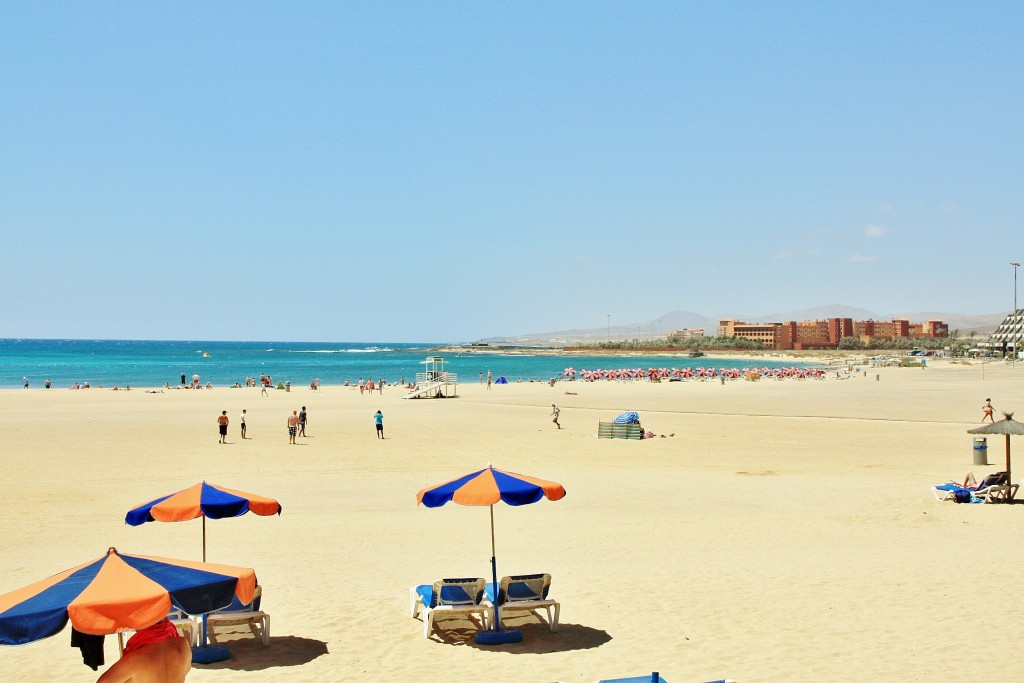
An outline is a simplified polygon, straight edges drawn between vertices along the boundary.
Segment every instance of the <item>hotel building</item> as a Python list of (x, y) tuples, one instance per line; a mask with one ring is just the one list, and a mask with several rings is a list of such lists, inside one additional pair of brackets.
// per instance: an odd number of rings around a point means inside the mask
[(906, 319), (896, 318), (889, 322), (855, 321), (850, 318), (830, 318), (825, 320), (760, 323), (749, 323), (726, 319), (720, 321), (717, 332), (717, 337), (735, 337), (759, 342), (772, 349), (781, 350), (799, 350), (836, 348), (843, 337), (856, 337), (865, 345), (874, 340), (887, 340), (941, 337), (948, 336), (948, 325), (938, 320), (931, 320), (925, 323), (912, 324)]

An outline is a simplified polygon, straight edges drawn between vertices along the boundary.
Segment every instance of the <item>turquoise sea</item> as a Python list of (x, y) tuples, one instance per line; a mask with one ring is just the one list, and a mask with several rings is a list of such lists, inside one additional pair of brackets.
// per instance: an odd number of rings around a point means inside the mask
[[(413, 379), (428, 355), (443, 355), (447, 370), (458, 374), (460, 382), (475, 382), (490, 369), (494, 377), (505, 376), (511, 383), (519, 379), (543, 381), (561, 376), (565, 367), (600, 369), (648, 367), (742, 367), (743, 362), (728, 360), (627, 356), (550, 355), (522, 353), (457, 354), (436, 352), (437, 343), (342, 342), (274, 342), (0, 339), (0, 388), (23, 387), (23, 377), (27, 377), (32, 388), (40, 388), (48, 378), (56, 388), (66, 388), (76, 382), (100, 386), (155, 387), (180, 384), (180, 376), (198, 373), (203, 384), (209, 381), (215, 386), (228, 386), (265, 373), (276, 381), (289, 381), (295, 386), (307, 385), (316, 377), (326, 385), (358, 382), (359, 378), (384, 378), (391, 382)], [(757, 363), (775, 367), (790, 366), (794, 363)]]

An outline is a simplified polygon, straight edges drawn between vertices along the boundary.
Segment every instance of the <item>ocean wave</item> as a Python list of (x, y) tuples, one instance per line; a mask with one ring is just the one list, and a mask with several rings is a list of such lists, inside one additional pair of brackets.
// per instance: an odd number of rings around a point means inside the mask
[(287, 353), (299, 353), (322, 354), (357, 353), (367, 353), (390, 352), (394, 350), (388, 347), (369, 347), (360, 349), (321, 349), (299, 350), (287, 350)]

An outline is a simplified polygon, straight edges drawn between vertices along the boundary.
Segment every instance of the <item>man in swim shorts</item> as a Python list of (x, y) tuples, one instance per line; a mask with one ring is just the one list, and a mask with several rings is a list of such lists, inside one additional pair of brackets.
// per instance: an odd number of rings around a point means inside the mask
[(246, 431), (247, 427), (246, 420), (247, 418), (246, 409), (243, 409), (240, 416), (240, 421), (241, 437), (243, 440), (246, 439)]
[(176, 628), (165, 618), (151, 626), (140, 630), (128, 640), (121, 658), (99, 677), (96, 683), (183, 683), (191, 668), (192, 652), (186, 640), (178, 635)]
[(552, 409), (553, 409), (551, 414), (553, 418), (552, 422), (560, 429), (562, 428), (559, 422), (560, 409), (554, 404), (552, 404)]
[(229, 419), (227, 415), (227, 411), (225, 409), (217, 420), (219, 427), (219, 443), (223, 444), (226, 443), (226, 438), (228, 429)]
[(296, 444), (296, 438), (299, 422), (298, 412), (293, 410), (292, 415), (288, 417), (287, 423), (289, 436), (289, 444)]
[(382, 413), (379, 409), (374, 415), (377, 437), (381, 439), (385, 438), (384, 437), (383, 428), (383, 417)]
[(299, 424), (298, 435), (304, 437), (306, 436), (305, 432), (307, 421), (307, 414), (306, 407), (303, 405), (299, 414)]

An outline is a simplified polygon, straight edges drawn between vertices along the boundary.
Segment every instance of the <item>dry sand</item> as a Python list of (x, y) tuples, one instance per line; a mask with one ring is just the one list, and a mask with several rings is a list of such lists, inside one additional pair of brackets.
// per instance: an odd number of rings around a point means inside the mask
[[(200, 521), (127, 527), (122, 520), (129, 507), (203, 480), (278, 498), (285, 508), (280, 518), (244, 517), (207, 523), (209, 561), (255, 567), (272, 617), (272, 645), (263, 649), (251, 635), (232, 640), (233, 660), (192, 670), (189, 681), (431, 681), (582, 682), (659, 670), (672, 683), (730, 677), (742, 683), (769, 681), (948, 680), (968, 673), (981, 660), (1016, 673), (1022, 652), (1016, 607), (1024, 582), (1024, 506), (962, 505), (935, 502), (928, 487), (972, 470), (979, 479), (998, 467), (973, 466), (969, 428), (979, 425), (986, 396), (1001, 410), (1023, 409), (1019, 368), (998, 364), (964, 366), (935, 361), (926, 369), (874, 368), (849, 380), (679, 383), (576, 383), (461, 386), (458, 399), (407, 401), (397, 388), (371, 397), (337, 386), (260, 396), (259, 389), (145, 392), (12, 390), (0, 392), (4, 512), (1, 593), (120, 548), (122, 552), (200, 559)], [(522, 645), (486, 649), (473, 644), (471, 623), (457, 619), (428, 641), (408, 611), (408, 588), (444, 576), (489, 576), (490, 547), (487, 509), (452, 506), (429, 510), (415, 504), (416, 491), (487, 465), (560, 481), (569, 493), (562, 501), (495, 509), (499, 574), (550, 571), (563, 614), (560, 630), (552, 634), (532, 615), (510, 620), (526, 632)], [(50, 640), (0, 651), (0, 679), (35, 681), (89, 681), (98, 676), (82, 664), (67, 630)], [(596, 424), (630, 408), (661, 438), (640, 442), (597, 440)], [(310, 411), (309, 437), (288, 445), (285, 417), (304, 403)], [(228, 445), (218, 445), (216, 418), (224, 408), (232, 420)], [(372, 415), (379, 407), (384, 412), (387, 440), (375, 440)], [(240, 440), (236, 418), (247, 407), (250, 440)], [(989, 462), (1003, 463), (1002, 440), (990, 443)], [(549, 422), (552, 401), (561, 405), (562, 431)], [(107, 638), (107, 661), (116, 659), (116, 643)], [(1017, 475), (1024, 475), (1023, 440)]]

